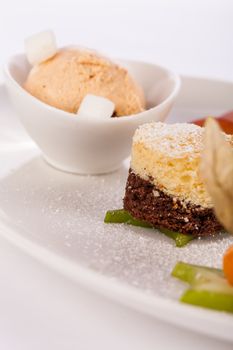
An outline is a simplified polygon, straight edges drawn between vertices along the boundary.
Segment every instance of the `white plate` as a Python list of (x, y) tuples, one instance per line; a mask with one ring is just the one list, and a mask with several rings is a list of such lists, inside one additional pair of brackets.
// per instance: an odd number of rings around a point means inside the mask
[[(42, 262), (54, 268), (79, 283), (121, 303), (168, 322), (200, 332), (227, 340), (233, 341), (233, 317), (227, 314), (184, 305), (177, 301), (184, 288), (183, 284), (170, 277), (170, 273), (176, 262), (180, 260), (212, 266), (221, 266), (222, 253), (233, 240), (228, 236), (191, 242), (186, 248), (175, 248), (173, 241), (156, 231), (121, 225), (107, 225), (102, 222), (106, 209), (121, 208), (127, 174), (127, 164), (117, 172), (103, 176), (78, 176), (60, 172), (47, 165), (41, 158), (40, 153), (24, 132), (12, 111), (2, 86), (0, 90), (0, 118), (1, 122), (0, 137), (0, 234)], [(183, 86), (181, 94), (173, 113), (170, 117), (170, 121), (187, 120), (209, 114), (215, 115), (232, 109), (233, 83), (187, 78), (183, 78)]]

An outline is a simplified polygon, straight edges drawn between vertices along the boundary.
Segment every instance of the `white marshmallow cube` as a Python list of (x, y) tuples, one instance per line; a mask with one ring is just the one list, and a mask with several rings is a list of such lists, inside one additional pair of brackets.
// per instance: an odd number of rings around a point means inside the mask
[(106, 98), (90, 94), (87, 94), (83, 99), (77, 112), (78, 117), (83, 117), (93, 119), (109, 119), (113, 114), (115, 109), (115, 105), (113, 102)]
[(25, 39), (25, 52), (28, 60), (31, 65), (35, 65), (44, 61), (52, 57), (56, 54), (57, 50), (56, 39), (54, 34), (51, 30), (47, 30), (36, 34), (29, 37)]

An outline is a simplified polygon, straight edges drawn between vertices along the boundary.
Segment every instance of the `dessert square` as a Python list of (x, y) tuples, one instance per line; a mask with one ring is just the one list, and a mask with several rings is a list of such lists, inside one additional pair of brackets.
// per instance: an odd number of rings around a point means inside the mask
[[(167, 124), (158, 122), (141, 125), (137, 130), (133, 138), (133, 142), (131, 158), (131, 164), (127, 181), (124, 202), (124, 209), (131, 213), (135, 218), (146, 221), (156, 227), (163, 227), (175, 231), (196, 236), (205, 236), (213, 234), (223, 229), (215, 216), (211, 199), (206, 190), (200, 175), (199, 167), (203, 145), (204, 128), (189, 123)], [(226, 135), (226, 139), (232, 143), (232, 136)]]

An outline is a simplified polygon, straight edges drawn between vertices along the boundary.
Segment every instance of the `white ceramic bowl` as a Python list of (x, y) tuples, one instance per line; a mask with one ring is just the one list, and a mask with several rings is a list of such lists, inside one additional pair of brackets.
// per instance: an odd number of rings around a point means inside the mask
[(24, 55), (16, 55), (10, 58), (4, 69), (7, 89), (21, 121), (28, 133), (42, 151), (44, 157), (50, 164), (59, 169), (70, 172), (82, 174), (96, 174), (110, 172), (120, 167), (123, 160), (129, 156), (132, 142), (132, 137), (137, 127), (141, 124), (154, 121), (163, 121), (168, 114), (174, 102), (180, 87), (180, 81), (179, 76), (158, 65), (131, 61), (120, 61), (121, 65), (125, 66), (142, 87), (146, 96), (147, 104), (147, 110), (136, 115), (117, 118), (112, 118), (105, 120), (95, 120), (91, 121), (82, 119), (75, 115), (52, 107), (42, 102), (29, 94), (22, 86), (26, 78), (30, 68)]

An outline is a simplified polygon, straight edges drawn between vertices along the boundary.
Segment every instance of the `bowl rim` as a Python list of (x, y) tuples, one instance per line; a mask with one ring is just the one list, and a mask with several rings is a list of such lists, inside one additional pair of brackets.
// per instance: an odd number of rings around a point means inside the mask
[(162, 102), (155, 106), (138, 113), (127, 116), (122, 116), (118, 118), (100, 119), (102, 120), (79, 118), (74, 118), (75, 114), (70, 112), (65, 111), (55, 107), (51, 106), (35, 97), (25, 90), (15, 79), (10, 72), (10, 64), (14, 61), (15, 63), (18, 59), (22, 58), (26, 59), (26, 55), (21, 53), (10, 56), (6, 62), (3, 67), (3, 71), (5, 78), (11, 82), (25, 97), (30, 99), (36, 104), (43, 108), (50, 110), (52, 112), (57, 114), (58, 118), (65, 120), (66, 122), (69, 120), (75, 123), (83, 124), (110, 124), (108, 123), (114, 124), (134, 122), (141, 122), (146, 116), (148, 112), (157, 111), (161, 109), (178, 95), (181, 85), (181, 79), (179, 74), (159, 64), (155, 63), (142, 61), (138, 60), (124, 59), (112, 59), (123, 65), (137, 64), (142, 65), (153, 66), (162, 70), (169, 76), (173, 78), (174, 82), (174, 86), (171, 92)]

